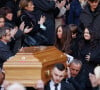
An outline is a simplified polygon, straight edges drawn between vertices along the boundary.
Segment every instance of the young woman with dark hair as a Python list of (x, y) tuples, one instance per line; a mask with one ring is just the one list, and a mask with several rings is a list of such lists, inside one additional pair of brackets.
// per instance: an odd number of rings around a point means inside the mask
[(56, 37), (55, 46), (60, 50), (65, 53), (70, 54), (71, 52), (70, 47), (72, 38), (71, 31), (69, 27), (70, 26), (63, 25), (61, 25), (57, 27), (56, 32)]
[(85, 28), (83, 36), (84, 39), (81, 41), (80, 40), (79, 49), (80, 55), (79, 56), (80, 60), (82, 60), (83, 65), (83, 69), (85, 69), (85, 71), (84, 75), (87, 76), (87, 84), (86, 82), (87, 87), (86, 85), (87, 89), (85, 90), (91, 90), (92, 86), (91, 88), (91, 85), (89, 81), (89, 76), (88, 78), (89, 73), (93, 73), (94, 68), (99, 64), (100, 64), (100, 39), (96, 33), (94, 32), (93, 31), (91, 27), (87, 28)]

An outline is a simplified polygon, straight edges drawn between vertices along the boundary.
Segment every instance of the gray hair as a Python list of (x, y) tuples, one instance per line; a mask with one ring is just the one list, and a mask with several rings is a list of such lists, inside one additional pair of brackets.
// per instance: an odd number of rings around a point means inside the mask
[(82, 62), (81, 61), (77, 59), (73, 59), (73, 61), (69, 64), (75, 63), (76, 64), (80, 64), (82, 67)]

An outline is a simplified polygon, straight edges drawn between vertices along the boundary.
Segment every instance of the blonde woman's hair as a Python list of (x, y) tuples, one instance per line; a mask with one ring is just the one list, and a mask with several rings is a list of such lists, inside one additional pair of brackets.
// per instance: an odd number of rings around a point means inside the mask
[(32, 0), (20, 0), (19, 5), (20, 9), (25, 9), (25, 7), (27, 7), (29, 2), (32, 2)]

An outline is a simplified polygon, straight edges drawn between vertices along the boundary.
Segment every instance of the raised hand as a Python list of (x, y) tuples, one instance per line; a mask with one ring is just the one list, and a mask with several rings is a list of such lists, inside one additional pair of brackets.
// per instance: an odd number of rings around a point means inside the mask
[(11, 32), (11, 37), (15, 37), (14, 36), (18, 30), (18, 27), (13, 27), (15, 28), (11, 29), (10, 34)]
[(41, 15), (40, 20), (39, 19), (38, 24), (43, 24), (45, 22), (46, 18), (46, 17)]
[(91, 83), (93, 87), (95, 87), (99, 84), (97, 84), (97, 80), (95, 75), (91, 73), (89, 73), (89, 78)]
[(87, 54), (89, 55), (86, 55), (85, 59), (88, 61), (90, 61), (90, 57), (91, 53)]
[(58, 7), (60, 9), (65, 6), (66, 0), (64, 0), (60, 2), (56, 2), (56, 7)]
[(69, 79), (71, 76), (70, 70), (68, 66), (67, 69), (67, 75)]
[(25, 32), (23, 33), (28, 33), (32, 31), (33, 27), (29, 28), (28, 25), (23, 31)]
[(19, 27), (19, 29), (23, 31), (25, 26), (25, 24), (26, 23), (22, 22)]

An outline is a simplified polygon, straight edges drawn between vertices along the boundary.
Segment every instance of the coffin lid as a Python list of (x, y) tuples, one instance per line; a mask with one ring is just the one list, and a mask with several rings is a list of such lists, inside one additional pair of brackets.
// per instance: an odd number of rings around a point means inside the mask
[(42, 67), (43, 64), (48, 65), (53, 63), (53, 64), (57, 62), (61, 62), (61, 61), (66, 59), (66, 56), (54, 46), (33, 46), (31, 47), (25, 47), (19, 52), (14, 56), (10, 58), (9, 59), (7, 62), (5, 62), (6, 67), (10, 65), (15, 67), (15, 65), (19, 65), (20, 64), (23, 68), (24, 65), (28, 65), (29, 68), (29, 66), (32, 67), (30, 66), (37, 67)]

